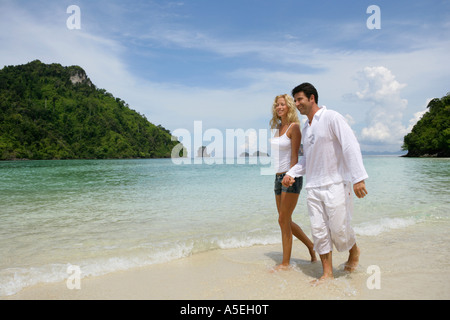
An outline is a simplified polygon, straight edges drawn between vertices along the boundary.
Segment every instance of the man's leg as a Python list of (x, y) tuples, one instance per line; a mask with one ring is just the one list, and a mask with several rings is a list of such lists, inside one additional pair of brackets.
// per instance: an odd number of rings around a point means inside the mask
[(319, 282), (321, 280), (332, 279), (334, 278), (333, 274), (332, 265), (332, 251), (329, 251), (331, 252), (321, 255), (320, 256), (321, 260), (323, 269), (323, 275), (319, 278)]
[(323, 274), (320, 280), (333, 278), (332, 265), (332, 245), (331, 238), (328, 226), (328, 219), (323, 202), (320, 199), (320, 190), (308, 189), (307, 192), (307, 205), (310, 218), (312, 235), (314, 243), (314, 249), (319, 255), (321, 259), (323, 270)]
[(355, 232), (351, 226), (351, 221), (353, 210), (353, 203), (351, 185), (352, 184), (344, 182), (345, 183), (333, 185), (332, 191), (334, 196), (329, 198), (337, 202), (327, 204), (327, 209), (329, 213), (329, 226), (333, 243), (338, 251), (349, 251), (349, 257), (345, 267), (345, 271), (353, 271), (357, 268), (359, 261), (360, 250), (356, 244)]
[(349, 257), (344, 269), (346, 271), (351, 272), (355, 271), (359, 264), (360, 249), (359, 248), (355, 243), (353, 247), (349, 250)]

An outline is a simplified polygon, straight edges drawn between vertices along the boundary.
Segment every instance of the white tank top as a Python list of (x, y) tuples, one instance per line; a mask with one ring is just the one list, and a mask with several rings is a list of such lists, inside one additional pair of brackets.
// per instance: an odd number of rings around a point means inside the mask
[(291, 124), (282, 136), (278, 137), (273, 137), (271, 140), (271, 150), (272, 154), (273, 166), (276, 172), (277, 173), (287, 172), (290, 168), (291, 154), (291, 139), (287, 136), (287, 132), (288, 132), (293, 123)]

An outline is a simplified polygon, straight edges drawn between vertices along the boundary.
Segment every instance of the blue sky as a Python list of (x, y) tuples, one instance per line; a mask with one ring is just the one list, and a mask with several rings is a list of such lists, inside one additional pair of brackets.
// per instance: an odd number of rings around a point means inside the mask
[[(322, 1), (280, 0), (276, 1), (252, 0), (126, 1), (48, 1), (0, 0), (0, 66), (22, 64), (38, 59), (46, 63), (82, 66), (95, 85), (124, 100), (153, 123), (162, 125), (173, 132), (181, 128), (193, 132), (194, 121), (202, 121), (203, 130), (214, 128), (223, 132), (227, 129), (268, 129), (272, 101), (276, 95), (290, 92), (292, 88), (303, 82), (312, 82), (319, 90), (319, 103), (345, 115), (365, 151), (400, 151), (404, 136), (425, 110), (429, 99), (443, 97), (450, 89), (450, 0), (386, 1)], [(365, 11), (371, 4), (380, 7), (381, 29), (368, 29), (366, 23), (372, 14)], [(66, 11), (71, 4), (80, 7), (80, 29), (69, 29), (65, 23), (72, 15)]]

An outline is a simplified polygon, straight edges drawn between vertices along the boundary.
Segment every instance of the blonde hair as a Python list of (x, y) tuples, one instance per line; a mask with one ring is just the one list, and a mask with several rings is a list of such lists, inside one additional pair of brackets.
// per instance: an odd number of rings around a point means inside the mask
[(295, 123), (300, 124), (297, 113), (297, 109), (295, 106), (293, 99), (290, 95), (286, 94), (282, 94), (284, 95), (280, 95), (276, 96), (272, 105), (272, 118), (270, 122), (271, 129), (278, 129), (281, 123), (281, 118), (277, 115), (276, 108), (277, 102), (279, 98), (284, 98), (285, 102), (288, 107), (287, 120), (291, 123)]

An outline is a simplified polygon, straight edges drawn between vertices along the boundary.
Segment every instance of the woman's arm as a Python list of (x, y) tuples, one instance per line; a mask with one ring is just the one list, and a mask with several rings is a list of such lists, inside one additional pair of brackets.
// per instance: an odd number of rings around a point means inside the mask
[(297, 164), (299, 155), (299, 150), (301, 142), (301, 134), (299, 125), (295, 122), (288, 133), (288, 136), (291, 140), (291, 153), (290, 168)]

